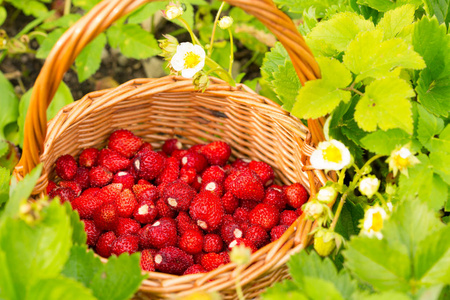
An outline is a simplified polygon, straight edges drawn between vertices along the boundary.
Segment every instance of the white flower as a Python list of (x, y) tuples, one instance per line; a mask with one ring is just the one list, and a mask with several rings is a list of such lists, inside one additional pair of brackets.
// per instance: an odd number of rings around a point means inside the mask
[(336, 199), (337, 195), (337, 191), (332, 187), (330, 186), (326, 186), (328, 187), (322, 187), (317, 194), (316, 199), (323, 203), (324, 203), (328, 204), (332, 202)]
[(224, 30), (229, 28), (233, 23), (233, 18), (228, 16), (223, 16), (218, 23), (219, 27)]
[(170, 3), (170, 4), (166, 6), (166, 10), (164, 12), (165, 17), (170, 20), (171, 20), (175, 19), (179, 17), (183, 14), (183, 10), (181, 6), (173, 3)]
[(376, 177), (372, 175), (373, 176), (368, 176), (363, 178), (360, 182), (359, 185), (359, 189), (361, 193), (369, 198), (370, 198), (377, 192), (380, 185), (380, 181)]
[(420, 163), (419, 159), (411, 153), (410, 149), (410, 145), (406, 145), (400, 148), (396, 148), (391, 154), (387, 161), (385, 161), (389, 163), (389, 169), (393, 171), (395, 177), (399, 171), (406, 176), (408, 176), (408, 168), (417, 164)]
[(383, 227), (383, 223), (386, 218), (387, 220), (387, 214), (384, 209), (377, 204), (366, 211), (364, 217), (363, 224), (361, 232), (366, 235), (370, 237), (374, 236), (381, 240), (383, 236), (381, 230)]
[(312, 167), (316, 169), (335, 170), (339, 170), (350, 164), (351, 160), (351, 156), (349, 151), (344, 144), (336, 140), (329, 140), (331, 141), (320, 142), (316, 150), (312, 154), (310, 160)]
[(386, 204), (388, 209), (390, 209), (388, 210), (392, 212), (393, 208), (393, 206), (392, 202), (387, 202)]
[(171, 60), (171, 65), (173, 69), (177, 71), (181, 71), (181, 75), (187, 78), (191, 78), (199, 71), (204, 67), (205, 63), (205, 52), (203, 48), (198, 45), (194, 45), (188, 42), (184, 42), (177, 46), (177, 50), (175, 54)]

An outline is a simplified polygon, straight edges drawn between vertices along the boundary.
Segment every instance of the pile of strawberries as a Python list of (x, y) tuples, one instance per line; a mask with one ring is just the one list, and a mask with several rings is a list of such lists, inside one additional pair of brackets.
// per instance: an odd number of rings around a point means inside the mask
[(267, 163), (240, 159), (228, 164), (231, 153), (231, 147), (226, 142), (218, 141), (203, 145), (199, 144), (184, 150), (177, 139), (166, 140), (160, 151), (154, 151), (151, 145), (127, 130), (117, 130), (110, 135), (106, 149), (90, 148), (83, 150), (77, 160), (69, 154), (57, 158), (55, 170), (60, 180), (58, 184), (50, 181), (47, 190), (50, 198), (59, 197), (63, 202), (69, 201), (84, 223), (87, 236), (87, 244), (103, 257), (141, 251), (141, 269), (180, 275), (207, 272), (229, 262), (228, 252), (235, 246), (243, 244), (254, 251), (279, 238), (301, 213), (301, 206), (308, 200), (308, 193), (299, 182), (288, 186), (274, 185), (274, 171)]

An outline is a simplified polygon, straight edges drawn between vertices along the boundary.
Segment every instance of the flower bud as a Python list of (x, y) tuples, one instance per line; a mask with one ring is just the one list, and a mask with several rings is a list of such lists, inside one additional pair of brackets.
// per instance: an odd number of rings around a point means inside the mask
[(233, 23), (233, 18), (228, 16), (223, 16), (218, 23), (219, 27), (224, 30), (230, 28)]
[(175, 54), (177, 50), (177, 46), (179, 45), (178, 40), (174, 37), (170, 35), (162, 35), (166, 38), (164, 39), (158, 40), (159, 44), (159, 46), (162, 50), (162, 54), (160, 55), (166, 60), (170, 61)]
[(375, 176), (371, 175), (371, 176), (364, 177), (360, 182), (359, 185), (359, 189), (361, 193), (369, 198), (369, 199), (377, 192), (380, 185), (380, 181)]
[(307, 217), (315, 220), (324, 215), (324, 205), (318, 202), (313, 200), (305, 204), (304, 208), (303, 210)]
[(177, 4), (173, 3), (170, 3), (170, 4), (166, 6), (166, 10), (164, 12), (165, 17), (170, 20), (173, 20), (179, 17), (183, 14), (183, 10), (181, 6)]
[(241, 244), (241, 245), (233, 247), (230, 253), (230, 260), (235, 263), (239, 266), (244, 265), (250, 262), (251, 254), (251, 249)]
[(406, 176), (408, 176), (408, 168), (420, 163), (420, 161), (417, 157), (413, 155), (410, 149), (410, 145), (409, 144), (399, 148), (395, 149), (391, 154), (387, 161), (389, 165), (389, 170), (393, 171), (395, 177), (399, 171)]
[(318, 200), (323, 203), (327, 204), (331, 203), (336, 200), (337, 195), (337, 191), (331, 186), (325, 186), (327, 187), (322, 187), (319, 191), (316, 196), (317, 200)]

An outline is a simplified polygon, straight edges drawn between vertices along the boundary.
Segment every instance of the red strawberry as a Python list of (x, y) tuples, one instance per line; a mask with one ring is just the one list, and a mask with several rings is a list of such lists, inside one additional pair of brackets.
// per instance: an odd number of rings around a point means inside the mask
[(64, 180), (68, 181), (73, 179), (75, 176), (78, 168), (76, 160), (70, 155), (64, 155), (59, 157), (56, 161), (56, 166), (55, 170), (57, 175)]
[(250, 170), (245, 170), (240, 172), (238, 176), (230, 183), (230, 190), (233, 194), (235, 196), (240, 199), (245, 200), (253, 200), (259, 202), (263, 200), (264, 196), (264, 187), (260, 179)]
[(226, 176), (225, 172), (222, 167), (215, 165), (213, 165), (205, 170), (202, 174), (202, 182), (204, 183), (215, 182), (223, 184)]
[(82, 190), (80, 185), (77, 182), (73, 181), (61, 181), (60, 183), (59, 181), (59, 186), (62, 187), (66, 187), (72, 189), (77, 197), (81, 194)]
[(117, 225), (114, 231), (117, 236), (118, 237), (119, 237), (126, 234), (130, 234), (137, 235), (139, 231), (141, 228), (140, 224), (135, 220), (128, 218), (123, 218), (119, 217)]
[(96, 209), (93, 215), (93, 219), (97, 227), (101, 230), (113, 230), (116, 228), (118, 221), (118, 215), (117, 210), (114, 204), (112, 203), (105, 203)]
[(260, 248), (267, 244), (269, 240), (269, 236), (268, 234), (261, 226), (257, 225), (251, 225), (245, 232), (244, 237), (249, 240), (258, 248)]
[(213, 193), (220, 198), (223, 194), (224, 192), (224, 188), (222, 184), (215, 182), (208, 182), (210, 183), (202, 184), (200, 191), (200, 192), (204, 192), (204, 191)]
[(272, 205), (278, 209), (279, 211), (283, 210), (286, 206), (287, 202), (286, 201), (286, 197), (283, 196), (282, 191), (283, 190), (276, 188), (270, 187), (266, 189), (265, 196), (263, 200), (263, 203), (267, 204)]
[(248, 210), (249, 211), (253, 210), (259, 203), (255, 201), (251, 200), (241, 200), (240, 203), (240, 207)]
[(261, 180), (264, 186), (270, 186), (273, 182), (275, 176), (272, 167), (268, 164), (264, 162), (258, 161), (251, 161), (248, 166), (250, 169), (254, 171)]
[(57, 185), (54, 181), (48, 180), (48, 184), (46, 188), (46, 193), (49, 194), (50, 192), (58, 187)]
[(150, 143), (146, 142), (144, 142), (136, 154), (137, 155), (141, 155), (150, 151), (153, 151), (153, 147)]
[(289, 227), (290, 226), (284, 225), (279, 225), (277, 226), (276, 226), (270, 231), (271, 241), (272, 242), (279, 239)]
[(214, 231), (220, 227), (224, 213), (224, 211), (219, 197), (218, 197), (212, 193), (201, 193), (193, 200), (190, 209), (190, 215), (194, 221), (196, 221), (200, 227), (208, 232)]
[(95, 211), (98, 208), (103, 204), (103, 201), (93, 196), (86, 195), (86, 196), (82, 195), (71, 202), (72, 209), (78, 211), (79, 214), (81, 219), (92, 219)]
[(178, 150), (174, 150), (172, 153), (172, 157), (176, 158), (177, 160), (181, 161), (182, 157), (188, 153), (190, 151), (186, 150), (180, 149)]
[(103, 233), (99, 238), (96, 245), (96, 253), (103, 257), (107, 258), (111, 256), (111, 251), (112, 245), (116, 238), (116, 234), (112, 231), (108, 231), (108, 232)]
[(96, 196), (101, 189), (97, 187), (93, 188), (89, 188), (83, 191), (81, 195), (82, 196), (87, 196), (91, 197)]
[(167, 205), (163, 199), (158, 199), (156, 203), (156, 205), (158, 212), (159, 217), (162, 217), (175, 218), (176, 214), (176, 211), (172, 209)]
[(113, 178), (113, 183), (119, 183), (123, 184), (123, 188), (126, 189), (131, 189), (134, 184), (135, 184), (135, 180), (133, 175), (126, 171), (121, 171), (117, 173), (116, 173)]
[(209, 163), (209, 164), (222, 166), (226, 164), (226, 163), (230, 157), (231, 153), (231, 147), (226, 143), (222, 141), (216, 141), (206, 145), (201, 148), (201, 152), (207, 159)]
[(71, 188), (65, 187), (58, 187), (50, 192), (49, 194), (49, 198), (52, 199), (56, 197), (59, 197), (61, 203), (68, 202), (70, 202), (75, 199), (77, 195), (76, 194)]
[(102, 187), (108, 184), (112, 181), (113, 177), (113, 175), (109, 170), (102, 166), (97, 166), (95, 167), (94, 167), (90, 170), (89, 175), (90, 185), (93, 187)]
[(118, 256), (123, 253), (127, 253), (131, 254), (137, 252), (139, 248), (139, 239), (137, 236), (129, 234), (125, 234), (125, 235), (119, 237), (112, 243), (111, 250), (111, 254), (117, 255)]
[(173, 246), (177, 245), (178, 240), (176, 227), (175, 223), (173, 219), (166, 218), (162, 218), (152, 224), (149, 224), (142, 228), (140, 232), (140, 244), (143, 249), (150, 248), (155, 248), (160, 249), (169, 246)]
[(231, 164), (226, 164), (226, 165), (222, 167), (224, 171), (226, 176), (228, 176), (234, 168), (233, 168)]
[(188, 253), (189, 254), (194, 254), (199, 253), (202, 251), (203, 245), (203, 235), (200, 231), (196, 230), (186, 230), (181, 236), (179, 242), (179, 248)]
[(162, 198), (172, 209), (179, 211), (187, 211), (192, 201), (196, 195), (195, 190), (182, 180), (176, 180), (166, 186), (163, 193)]
[(126, 170), (130, 165), (131, 161), (118, 153), (110, 149), (102, 149), (99, 154), (98, 161), (99, 166), (103, 166), (109, 170), (113, 173), (116, 173), (121, 170)]
[(287, 200), (287, 204), (294, 208), (300, 208), (302, 205), (306, 203), (309, 197), (307, 190), (304, 188), (302, 184), (298, 183), (294, 183), (283, 190), (283, 194), (286, 198)]
[(197, 173), (200, 173), (208, 167), (208, 164), (207, 160), (203, 155), (196, 152), (190, 152), (190, 151), (184, 155), (181, 160), (181, 165), (184, 167), (190, 167), (195, 169)]
[(82, 221), (84, 224), (84, 229), (87, 235), (87, 245), (91, 246), (95, 246), (99, 237), (101, 233), (101, 231), (97, 228), (92, 220), (82, 220)]
[(256, 246), (248, 239), (244, 238), (239, 238), (234, 240), (229, 244), (228, 249), (230, 251), (233, 249), (231, 248), (238, 246), (243, 245), (251, 250), (252, 253), (256, 252), (258, 250)]
[(212, 252), (204, 255), (201, 260), (201, 264), (207, 271), (211, 271), (217, 268), (222, 265), (223, 265), (227, 264), (225, 258), (221, 255), (217, 253)]
[(146, 180), (152, 180), (158, 177), (164, 169), (165, 165), (166, 158), (160, 154), (153, 151), (149, 151), (141, 155), (135, 157), (133, 161), (133, 165), (136, 171), (138, 176)]
[(194, 144), (196, 145), (192, 145), (189, 149), (189, 152), (196, 152), (200, 154), (201, 154), (201, 150), (204, 146), (204, 144)]
[(89, 169), (84, 167), (79, 167), (77, 170), (77, 172), (73, 180), (79, 184), (82, 190), (89, 188), (90, 186)]
[(238, 223), (242, 223), (249, 222), (249, 210), (241, 207), (238, 207), (235, 211), (233, 215), (233, 217)]
[(170, 246), (162, 249), (155, 255), (155, 267), (158, 271), (166, 273), (178, 275), (182, 275), (188, 268), (194, 264), (193, 257), (177, 247)]
[(186, 231), (191, 230), (201, 231), (195, 221), (191, 219), (187, 212), (182, 211), (181, 210), (175, 220), (176, 222), (177, 230), (179, 235), (183, 235)]
[(171, 157), (166, 160), (166, 164), (164, 169), (161, 174), (157, 177), (155, 181), (156, 185), (160, 185), (161, 183), (168, 182), (172, 182), (178, 179), (180, 172), (180, 166), (179, 161), (175, 158)]
[(271, 230), (274, 227), (279, 223), (279, 213), (277, 209), (273, 206), (261, 203), (260, 202), (249, 214), (249, 219), (251, 224), (255, 225), (259, 225), (267, 231)]
[(148, 249), (144, 249), (141, 253), (140, 264), (142, 270), (145, 271), (151, 271), (151, 272), (155, 271), (155, 267), (154, 256), (152, 253), (152, 251)]
[(202, 273), (206, 273), (207, 271), (199, 264), (195, 264), (186, 269), (186, 271), (182, 274), (184, 275), (195, 274)]
[(158, 211), (153, 201), (149, 200), (144, 200), (138, 204), (135, 208), (133, 215), (134, 219), (138, 221), (142, 224), (146, 224), (150, 223), (154, 221), (158, 214)]
[(124, 189), (116, 200), (115, 202), (117, 209), (119, 217), (123, 217), (126, 218), (130, 217), (133, 213), (138, 203), (132, 191), (128, 189)]
[(98, 156), (100, 151), (98, 149), (94, 148), (87, 148), (82, 151), (78, 159), (80, 166), (88, 168), (90, 168), (98, 165)]
[(229, 254), (227, 251), (223, 251), (218, 254), (221, 255), (223, 258), (225, 262), (225, 264), (227, 264), (231, 262)]
[(221, 237), (217, 234), (207, 234), (204, 236), (203, 251), (207, 253), (212, 252), (219, 253), (223, 248), (223, 241)]
[(145, 200), (148, 201), (156, 201), (158, 198), (158, 193), (159, 195), (157, 188), (149, 183), (144, 184), (143, 181), (139, 181), (139, 183), (134, 185), (132, 188), (138, 202), (141, 202)]
[(182, 167), (180, 171), (180, 180), (181, 180), (191, 185), (197, 177), (197, 173), (195, 169), (191, 167)]
[(290, 226), (298, 217), (297, 213), (294, 211), (290, 210), (286, 210), (280, 213), (280, 220), (279, 224), (281, 225), (285, 225)]
[(207, 253), (202, 252), (200, 253), (198, 253), (193, 255), (194, 263), (197, 264), (201, 264), (201, 261), (202, 257)]
[(229, 214), (225, 214), (222, 220), (222, 226), (223, 226), (228, 223), (236, 223), (236, 221), (233, 217), (233, 216)]
[(101, 188), (101, 189), (96, 195), (96, 197), (100, 199), (105, 203), (113, 202), (113, 203), (119, 198), (121, 193), (123, 189), (123, 185), (120, 183), (112, 183), (110, 184), (105, 186)]
[(117, 152), (123, 156), (127, 158), (132, 158), (144, 143), (142, 139), (136, 136), (131, 132), (122, 128), (121, 130), (117, 130), (112, 133), (109, 138), (108, 144), (108, 148)]
[(202, 182), (201, 176), (197, 174), (194, 179), (192, 183), (191, 184), (192, 187), (198, 192), (200, 191)]
[(236, 223), (232, 222), (228, 222), (228, 223), (222, 225), (220, 232), (223, 240), (226, 244), (228, 244), (232, 241), (238, 238), (243, 238), (243, 232), (239, 225)]
[(248, 168), (249, 163), (253, 160), (246, 158), (238, 158), (231, 164), (234, 169), (242, 170)]
[(173, 151), (182, 149), (182, 143), (175, 138), (173, 139), (169, 139), (165, 141), (162, 147), (162, 151), (168, 155), (168, 156), (172, 155)]

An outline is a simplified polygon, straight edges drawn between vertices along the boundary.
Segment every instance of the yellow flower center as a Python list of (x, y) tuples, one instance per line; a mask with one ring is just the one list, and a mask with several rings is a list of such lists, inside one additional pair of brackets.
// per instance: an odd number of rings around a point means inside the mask
[(201, 59), (199, 55), (198, 55), (193, 52), (188, 52), (185, 54), (184, 61), (184, 65), (185, 69), (189, 69), (193, 68), (200, 63)]
[(376, 232), (378, 232), (382, 229), (383, 225), (383, 220), (382, 216), (380, 212), (377, 212), (372, 215), (372, 226), (368, 229), (371, 229)]
[(403, 157), (399, 155), (395, 155), (394, 158), (395, 164), (397, 167), (398, 168), (402, 170), (408, 167), (409, 166), (409, 162), (408, 158), (403, 158)]
[(342, 155), (340, 149), (335, 146), (336, 145), (330, 144), (327, 148), (323, 150), (323, 156), (324, 160), (331, 162), (338, 163), (342, 161)]

